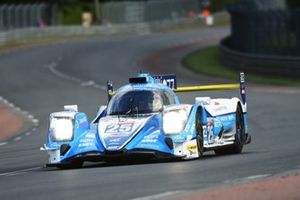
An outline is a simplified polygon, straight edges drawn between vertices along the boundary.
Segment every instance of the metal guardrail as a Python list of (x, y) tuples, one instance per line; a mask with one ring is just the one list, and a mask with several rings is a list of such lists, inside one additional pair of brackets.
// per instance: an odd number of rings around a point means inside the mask
[(239, 71), (251, 72), (254, 73), (269, 76), (271, 75), (290, 78), (297, 80), (300, 80), (300, 57), (290, 56), (285, 56), (271, 55), (261, 54), (245, 53), (231, 49), (226, 44), (225, 46), (227, 38), (220, 43), (220, 50), (221, 60), (223, 64), (229, 68)]
[[(130, 33), (134, 32), (141, 33), (147, 33), (174, 26), (180, 27), (188, 23), (194, 22), (203, 23), (204, 20), (197, 18), (197, 14), (199, 14), (201, 5), (206, 0), (175, 0), (169, 1), (154, 0), (150, 1), (136, 2), (131, 1), (115, 2), (105, 2), (99, 9), (103, 20), (103, 25), (87, 27), (75, 26), (59, 26), (58, 23), (59, 14), (57, 6), (45, 3), (27, 4), (0, 4), (0, 45), (4, 45), (12, 41), (23, 41), (36, 38), (48, 37), (86, 35), (103, 34)], [(188, 15), (190, 11), (194, 12), (192, 17)]]
[(243, 4), (230, 7), (229, 10), (232, 21), (232, 35), (231, 39), (226, 41), (228, 46), (229, 46), (233, 49), (243, 52), (248, 53), (272, 55), (300, 56), (300, 10), (266, 10), (268, 11), (254, 10), (249, 8)]
[(5, 31), (0, 32), (0, 45), (4, 45), (7, 43), (14, 41), (25, 41), (31, 39), (45, 38), (54, 37), (79, 36), (90, 35), (100, 34), (107, 35), (119, 33), (131, 33), (133, 32), (144, 33), (149, 31), (149, 25), (140, 23), (142, 24), (127, 25), (107, 26), (94, 26), (90, 27), (74, 26), (52, 26), (41, 28), (27, 28), (17, 29)]
[[(201, 6), (202, 8), (207, 0), (165, 0), (137, 1), (127, 0), (129, 1), (107, 2), (101, 2), (101, 6), (98, 5), (96, 13), (97, 20), (102, 20), (102, 23), (107, 24), (120, 24), (143, 23), (156, 22), (154, 21), (176, 20), (188, 17), (188, 16), (192, 11), (196, 15), (200, 13)], [(28, 3), (18, 4), (12, 3), (0, 4), (0, 31), (5, 30), (9, 30), (23, 28), (54, 25), (58, 25), (59, 21), (61, 21), (63, 17), (63, 13), (62, 8), (57, 7), (59, 6), (50, 2), (48, 3)], [(92, 1), (91, 1), (86, 4), (88, 5), (92, 5)], [(75, 13), (74, 17), (82, 17), (75, 15), (80, 13)]]
[(113, 24), (130, 23), (153, 22), (158, 21), (171, 20), (175, 20), (187, 17), (190, 11), (191, 12), (199, 13), (202, 5), (203, 0), (171, 0), (167, 1), (157, 0), (153, 0), (149, 1), (142, 1), (136, 2), (132, 1), (110, 2), (104, 3), (101, 7), (102, 19), (103, 19)]
[[(274, 7), (273, 8), (271, 0), (266, 1), (258, 0), (253, 1), (249, 0), (241, 3), (230, 6), (228, 10), (231, 16), (231, 28), (232, 32), (230, 36), (222, 41), (220, 46), (222, 62), (227, 66), (234, 69), (249, 72), (253, 72), (258, 74), (267, 75), (283, 76), (295, 79), (300, 79), (300, 10), (295, 10), (285, 9), (284, 2), (283, 0), (275, 0), (279, 4)], [(261, 6), (263, 2), (267, 4)]]
[(43, 3), (38, 4), (0, 4), (0, 31), (7, 30), (30, 27), (36, 27), (44, 25), (54, 25), (57, 21), (56, 17), (57, 13), (57, 6)]
[(0, 32), (0, 46), (7, 44), (14, 41), (21, 41), (32, 40), (40, 38), (60, 37), (75, 36), (103, 35), (124, 34), (135, 33), (142, 34), (146, 34), (159, 31), (170, 28), (180, 28), (189, 24), (195, 23), (204, 25), (205, 23), (204, 19), (179, 19), (175, 21), (169, 21), (146, 23), (123, 24), (113, 25), (106, 25), (86, 27), (80, 26), (49, 26), (41, 28), (36, 27), (24, 28), (9, 30)]

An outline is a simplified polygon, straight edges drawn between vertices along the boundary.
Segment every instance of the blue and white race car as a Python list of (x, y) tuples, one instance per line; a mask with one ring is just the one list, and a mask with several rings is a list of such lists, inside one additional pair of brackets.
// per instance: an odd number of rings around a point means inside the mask
[[(49, 156), (48, 166), (56, 166), (60, 168), (70, 168), (83, 166), (84, 161), (111, 161), (126, 158), (173, 158), (192, 159), (201, 157), (205, 151), (214, 150), (216, 154), (241, 153), (244, 144), (250, 143), (251, 139), (247, 126), (247, 108), (245, 88), (244, 73), (240, 73), (240, 84), (229, 84), (183, 87), (177, 87), (176, 75), (166, 75), (152, 76), (146, 73), (142, 73), (135, 77), (129, 79), (129, 83), (116, 91), (113, 90), (112, 83), (108, 82), (107, 88), (109, 104), (101, 106), (94, 120), (90, 124), (85, 113), (78, 112), (77, 105), (65, 106), (63, 111), (50, 114), (49, 127), (46, 144), (40, 149), (48, 152)], [(222, 90), (224, 89), (240, 89), (241, 99), (235, 97), (230, 99), (221, 98), (215, 99), (208, 97), (195, 97), (195, 104), (182, 104), (175, 92), (188, 92), (208, 90)]]

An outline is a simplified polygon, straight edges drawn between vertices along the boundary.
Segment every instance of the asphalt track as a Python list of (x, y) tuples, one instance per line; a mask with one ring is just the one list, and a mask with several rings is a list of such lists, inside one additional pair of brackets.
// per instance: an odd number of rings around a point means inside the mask
[[(193, 190), (201, 190), (278, 174), (288, 171), (300, 169), (300, 139), (299, 130), (300, 94), (298, 90), (286, 90), (281, 88), (254, 86), (248, 87), (248, 99), (249, 127), (253, 136), (252, 144), (245, 146), (243, 153), (238, 155), (216, 156), (212, 153), (208, 153), (204, 158), (190, 161), (159, 162), (149, 163), (126, 163), (117, 165), (97, 164), (87, 164), (83, 169), (65, 170), (59, 170), (43, 167), (47, 159), (46, 154), (38, 150), (45, 140), (48, 116), (52, 112), (61, 110), (64, 104), (78, 104), (80, 110), (88, 113), (91, 120), (100, 104), (106, 104), (106, 96), (104, 88), (106, 80), (112, 79), (117, 87), (127, 82), (127, 78), (141, 71), (148, 71), (156, 73), (177, 72), (180, 85), (224, 82), (222, 80), (200, 76), (181, 67), (179, 61), (182, 55), (200, 46), (204, 46), (216, 42), (216, 39), (228, 34), (227, 28), (217, 28), (180, 33), (161, 33), (142, 35), (114, 36), (46, 46), (22, 49), (5, 53), (0, 55), (0, 95), (37, 118), (40, 122), (38, 127), (0, 145), (0, 199), (87, 199), (129, 199), (147, 197), (143, 199), (163, 199), (168, 196)], [(197, 93), (181, 95), (182, 101), (192, 103), (195, 96), (221, 96), (227, 97), (239, 94), (234, 91)], [(161, 62), (146, 67), (143, 61), (146, 57), (153, 59), (157, 58)]]

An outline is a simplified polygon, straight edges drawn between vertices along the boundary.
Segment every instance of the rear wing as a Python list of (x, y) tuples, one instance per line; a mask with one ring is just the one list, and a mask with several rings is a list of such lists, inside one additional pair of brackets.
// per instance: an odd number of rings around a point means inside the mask
[(152, 76), (155, 80), (156, 82), (161, 83), (168, 86), (169, 87), (174, 90), (175, 89), (177, 89), (177, 82), (176, 75), (174, 74), (167, 74), (163, 75), (156, 75)]
[(188, 92), (203, 91), (222, 90), (232, 90), (239, 89), (243, 104), (247, 103), (246, 102), (246, 98), (245, 79), (245, 73), (241, 71), (239, 79), (239, 83), (229, 84), (223, 84), (211, 85), (193, 86), (178, 87), (172, 90), (175, 92)]
[[(152, 80), (158, 83), (161, 83), (171, 88), (171, 89), (175, 89), (177, 88), (177, 84), (176, 75), (174, 74), (167, 74), (163, 75), (157, 75), (151, 76)], [(114, 90), (112, 81), (107, 81), (107, 89), (108, 103), (113, 96), (114, 96), (115, 92)], [(147, 83), (147, 78), (145, 77), (135, 77), (133, 78), (129, 78), (129, 82), (132, 83)]]
[[(176, 76), (175, 74), (157, 75), (152, 76), (152, 77), (155, 81), (156, 82), (161, 83), (168, 86), (169, 87), (175, 92), (189, 92), (202, 91), (223, 90), (232, 90), (239, 89), (243, 104), (246, 104), (246, 99), (245, 80), (245, 76), (244, 72), (241, 72), (240, 75), (239, 79), (239, 83), (227, 84), (208, 85), (196, 86), (191, 86), (177, 87), (177, 81)], [(109, 102), (111, 98), (115, 93), (113, 87), (112, 81), (108, 81), (107, 84), (107, 92), (108, 100)], [(139, 83), (146, 83), (147, 79), (144, 77), (139, 77), (137, 78), (132, 78), (131, 77), (130, 82)]]

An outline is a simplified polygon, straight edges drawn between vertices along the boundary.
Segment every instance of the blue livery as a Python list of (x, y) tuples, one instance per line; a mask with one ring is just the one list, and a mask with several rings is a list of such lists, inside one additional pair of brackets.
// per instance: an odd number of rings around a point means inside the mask
[[(217, 154), (240, 153), (244, 145), (250, 143), (251, 139), (247, 126), (247, 106), (244, 74), (240, 73), (240, 84), (234, 84), (203, 86), (177, 87), (176, 76), (171, 74), (152, 76), (147, 73), (142, 73), (137, 76), (129, 79), (129, 83), (114, 92), (112, 82), (107, 82), (108, 105), (102, 105), (94, 119), (90, 124), (85, 113), (79, 112), (76, 105), (65, 106), (63, 111), (51, 113), (49, 120), (49, 128), (47, 136), (47, 143), (40, 149), (48, 152), (49, 156), (48, 166), (56, 166), (62, 168), (79, 167), (83, 165), (84, 161), (116, 161), (124, 159), (143, 159), (172, 158), (193, 159), (201, 157), (207, 151), (213, 150)], [(208, 90), (215, 90), (217, 89), (240, 89), (242, 101), (235, 97), (230, 99), (203, 97), (195, 97), (195, 104), (182, 104), (175, 92), (186, 92)]]

